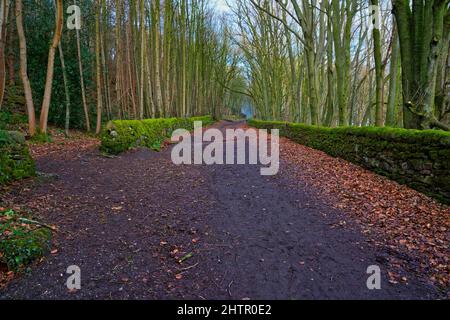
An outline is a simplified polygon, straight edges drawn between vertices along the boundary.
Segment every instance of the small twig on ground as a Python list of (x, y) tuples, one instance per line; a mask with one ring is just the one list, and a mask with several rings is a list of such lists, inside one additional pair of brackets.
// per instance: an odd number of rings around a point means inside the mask
[(197, 266), (198, 266), (199, 263), (196, 263), (196, 264), (183, 268), (180, 269), (179, 267), (178, 270), (184, 272), (194, 268)]
[(274, 252), (274, 250), (270, 248), (265, 247), (261, 245), (256, 244), (255, 246), (256, 246), (269, 251), (272, 252)]
[(22, 223), (32, 224), (47, 228), (55, 232), (57, 232), (57, 229), (54, 227), (40, 222), (24, 218), (19, 218), (19, 221), (24, 222)]
[(232, 297), (231, 288), (231, 287), (234, 282), (234, 280), (232, 280), (229, 284), (227, 290), (228, 293), (230, 297)]
[(105, 158), (114, 159), (118, 158), (117, 156), (108, 154), (106, 153), (100, 153), (100, 155), (98, 156)]

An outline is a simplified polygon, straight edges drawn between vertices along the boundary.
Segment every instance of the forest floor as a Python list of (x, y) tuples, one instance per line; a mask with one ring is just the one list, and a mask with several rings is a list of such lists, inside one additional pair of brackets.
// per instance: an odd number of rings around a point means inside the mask
[[(349, 299), (422, 299), (449, 298), (448, 234), (449, 230), (448, 208), (419, 193), (342, 160), (330, 157), (321, 152), (281, 139), (281, 159), (280, 174), (273, 176), (260, 176), (260, 166), (248, 165), (176, 166), (172, 163), (170, 147), (158, 152), (142, 149), (131, 151), (116, 157), (106, 157), (99, 152), (97, 139), (79, 137), (74, 140), (57, 139), (51, 144), (31, 146), (41, 175), (37, 178), (14, 184), (3, 191), (2, 200), (32, 210), (43, 222), (57, 226), (52, 253), (32, 268), (31, 272), (18, 277), (0, 292), (0, 299)], [(71, 291), (66, 288), (66, 270), (71, 264), (81, 267), (82, 290)], [(366, 272), (370, 265), (380, 266), (382, 273), (381, 290), (368, 290), (366, 283), (369, 276)], [(243, 123), (222, 122), (214, 126), (222, 130), (244, 126)]]

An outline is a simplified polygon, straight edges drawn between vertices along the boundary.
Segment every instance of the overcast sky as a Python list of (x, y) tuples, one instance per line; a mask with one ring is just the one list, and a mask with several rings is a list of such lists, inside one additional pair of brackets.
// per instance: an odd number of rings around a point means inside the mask
[(216, 7), (219, 12), (228, 12), (229, 10), (229, 8), (227, 4), (227, 1), (230, 2), (230, 0), (214, 0), (216, 3), (215, 7)]

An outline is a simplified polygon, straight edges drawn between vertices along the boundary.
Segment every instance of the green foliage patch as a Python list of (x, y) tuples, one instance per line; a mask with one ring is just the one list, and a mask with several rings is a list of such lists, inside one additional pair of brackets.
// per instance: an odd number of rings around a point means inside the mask
[(22, 125), (27, 124), (27, 116), (23, 114), (19, 113), (13, 113), (9, 111), (0, 111), (0, 130), (7, 130), (16, 129), (16, 128), (21, 126)]
[(51, 133), (43, 133), (38, 131), (30, 140), (32, 143), (39, 144), (43, 144), (52, 142), (52, 138), (50, 134)]
[(163, 141), (171, 136), (172, 132), (178, 129), (182, 129), (193, 130), (195, 121), (201, 121), (204, 127), (211, 124), (215, 121), (209, 115), (204, 117), (182, 118), (167, 118), (140, 120), (124, 120), (110, 121), (102, 133), (101, 138), (102, 143), (101, 148), (102, 151), (110, 154), (118, 154), (126, 151), (132, 148), (139, 147), (146, 147), (155, 150), (159, 150)]
[(450, 132), (431, 130), (423, 131), (392, 128), (362, 127), (350, 127), (330, 128), (283, 122), (271, 122), (255, 120), (250, 120), (248, 124), (256, 128), (279, 129), (281, 135), (306, 146), (323, 151), (334, 157), (339, 157), (364, 167), (379, 174), (386, 176), (398, 182), (409, 186), (446, 204), (450, 204)]
[(13, 132), (0, 130), (0, 184), (4, 184), (12, 181), (30, 177), (35, 175), (35, 163), (31, 156), (23, 135), (18, 132)]
[(9, 270), (16, 272), (21, 270), (25, 267), (46, 254), (50, 249), (51, 232), (48, 228), (38, 227), (34, 225), (28, 224), (21, 220), (22, 215), (12, 209), (0, 211), (0, 262), (6, 264)]

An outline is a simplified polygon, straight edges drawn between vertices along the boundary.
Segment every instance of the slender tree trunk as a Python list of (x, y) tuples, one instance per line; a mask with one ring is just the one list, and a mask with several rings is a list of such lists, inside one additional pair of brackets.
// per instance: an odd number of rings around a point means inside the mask
[[(384, 125), (384, 121), (383, 102), (383, 69), (382, 62), (381, 33), (379, 27), (373, 24), (373, 33), (374, 51), (374, 55), (376, 79), (376, 87), (375, 122), (376, 126), (380, 127)], [(371, 0), (371, 4), (374, 6), (379, 6), (379, 0)], [(381, 17), (374, 17), (373, 15), (372, 19), (376, 19)], [(373, 14), (375, 15), (375, 11)]]
[(102, 93), (102, 85), (101, 54), (101, 50), (100, 46), (101, 40), (100, 29), (101, 7), (101, 0), (97, 0), (96, 7), (96, 20), (95, 24), (96, 40), (96, 76), (97, 98), (97, 115), (96, 134), (100, 134), (101, 130), (102, 120), (102, 110), (103, 106)]
[(145, 64), (145, 70), (147, 77), (147, 86), (148, 102), (150, 106), (151, 117), (154, 118), (156, 113), (155, 107), (153, 99), (153, 95), (152, 82), (150, 68), (150, 63), (149, 61), (150, 59), (148, 55), (146, 55)]
[(137, 114), (137, 110), (135, 96), (135, 89), (133, 79), (133, 65), (131, 53), (132, 48), (131, 29), (131, 22), (130, 20), (126, 29), (127, 57), (127, 62), (128, 80), (129, 84), (128, 84), (133, 113), (133, 115), (136, 119)]
[(387, 107), (386, 118), (386, 125), (392, 127), (396, 126), (395, 112), (396, 108), (398, 86), (397, 85), (398, 78), (399, 56), (399, 48), (398, 37), (397, 32), (394, 26), (393, 34), (393, 38), (391, 58), (390, 65), (390, 75), (389, 94)]
[[(14, 44), (14, 38), (16, 34), (14, 28), (14, 26), (11, 22), (10, 27), (8, 31), (7, 29), (8, 35), (6, 39), (6, 46), (5, 51), (7, 51), (7, 53), (6, 62), (8, 71), (7, 79), (8, 77), (8, 85), (11, 86), (15, 86), (15, 54), (13, 46), (14, 48), (13, 42)], [(23, 30), (23, 25), (22, 28)]]
[[(80, 33), (78, 29), (76, 29), (77, 52), (80, 77), (80, 84), (82, 97), (83, 107), (85, 118), (86, 128), (87, 132), (90, 132), (91, 128), (90, 127), (90, 120), (89, 113), (86, 96), (84, 78), (83, 64), (82, 61), (81, 48)], [(78, 2), (75, 0), (74, 2), (75, 6)]]
[(180, 95), (182, 115), (183, 117), (187, 117), (186, 94), (186, 80), (187, 56), (186, 33), (187, 29), (186, 27), (187, 23), (186, 12), (186, 0), (181, 0), (181, 67), (180, 65), (181, 73), (181, 90)]
[(331, 19), (329, 16), (328, 21), (328, 32), (327, 55), (327, 79), (328, 83), (327, 102), (327, 108), (325, 120), (325, 126), (332, 126), (335, 114), (334, 105), (334, 84), (333, 79), (334, 81), (333, 60), (333, 39), (332, 30)]
[(316, 75), (316, 71), (314, 67), (314, 53), (309, 49), (306, 53), (308, 79), (310, 99), (310, 104), (309, 102), (311, 117), (311, 125), (319, 125), (318, 117), (318, 113), (317, 108), (318, 110), (317, 96), (316, 83), (315, 79)]
[(20, 73), (24, 88), (25, 97), (27, 109), (29, 130), (29, 135), (34, 136), (36, 132), (36, 125), (35, 112), (31, 88), (27, 72), (27, 48), (25, 35), (23, 27), (22, 6), (22, 0), (16, 0), (16, 6), (15, 10), (17, 29), (19, 39), (20, 55)]
[(109, 79), (109, 70), (107, 61), (108, 57), (106, 54), (107, 50), (107, 43), (105, 40), (108, 27), (108, 12), (106, 4), (106, 0), (102, 0), (102, 10), (101, 8), (102, 16), (102, 21), (100, 31), (100, 37), (101, 59), (103, 75), (103, 87), (104, 105), (106, 114), (109, 121), (112, 117), (112, 108), (110, 92)]
[(116, 81), (115, 86), (116, 104), (118, 111), (119, 117), (122, 118), (124, 113), (125, 113), (123, 99), (124, 94), (123, 81), (123, 68), (122, 45), (122, 31), (121, 33), (122, 26), (122, 22), (123, 2), (120, 0), (115, 0), (115, 6), (116, 14), (115, 19), (116, 23), (115, 30), (115, 64), (116, 75), (115, 73)]
[(10, 0), (1, 0), (0, 25), (0, 109), (2, 108), (3, 104), (5, 90), (6, 80), (6, 69), (5, 54), (5, 50), (7, 31), (7, 24), (9, 15), (10, 7)]
[(140, 82), (139, 105), (139, 117), (141, 120), (144, 119), (144, 92), (145, 82), (144, 77), (145, 65), (145, 45), (146, 47), (145, 40), (145, 28), (144, 21), (145, 15), (144, 0), (140, 0), (140, 11), (139, 9), (140, 21), (141, 44), (140, 51), (141, 51), (140, 64), (141, 71), (140, 76)]
[(161, 85), (160, 62), (161, 61), (160, 56), (160, 22), (159, 24), (160, 16), (160, 0), (156, 0), (154, 5), (155, 15), (154, 45), (155, 63), (155, 78), (156, 100), (156, 109), (160, 111), (162, 117), (165, 113), (164, 111), (166, 106), (163, 106), (162, 95)]
[(46, 81), (44, 95), (41, 109), (40, 124), (40, 129), (42, 133), (47, 133), (48, 116), (49, 112), (50, 105), (52, 92), (52, 88), (54, 72), (54, 64), (55, 52), (57, 47), (60, 42), (62, 33), (63, 17), (63, 7), (62, 0), (57, 0), (57, 10), (56, 27), (54, 37), (51, 45), (49, 51)]
[[(67, 73), (64, 56), (61, 40), (58, 44), (58, 48), (63, 77), (63, 81), (65, 93), (66, 102), (65, 119), (65, 135), (69, 137), (70, 121), (70, 108), (71, 110), (70, 94), (68, 84)], [(53, 4), (56, 8), (56, 4), (54, 0)], [(57, 19), (57, 17), (55, 14), (55, 18)]]
[(164, 2), (164, 29), (163, 58), (164, 66), (163, 64), (164, 94), (164, 104), (167, 109), (166, 114), (170, 115), (173, 114), (172, 107), (170, 92), (171, 85), (171, 81), (172, 81), (170, 72), (171, 62), (171, 44), (172, 34), (171, 30), (172, 24), (172, 9), (170, 0), (169, 1)]
[(58, 46), (59, 51), (60, 61), (62, 69), (64, 86), (65, 92), (66, 103), (65, 122), (65, 132), (66, 136), (69, 136), (70, 122), (70, 108), (71, 110), (70, 94), (68, 86), (67, 72), (65, 64), (64, 56), (62, 46), (60, 42)]

